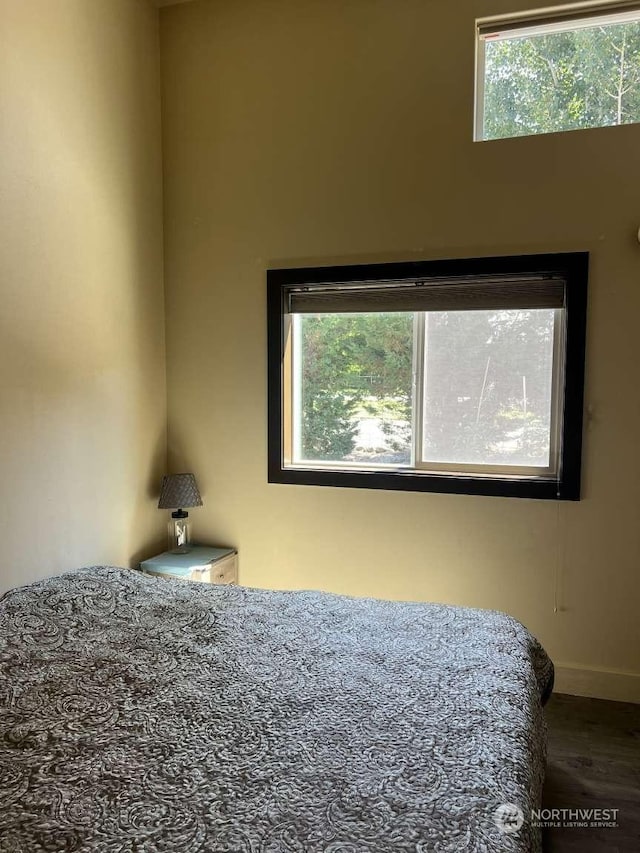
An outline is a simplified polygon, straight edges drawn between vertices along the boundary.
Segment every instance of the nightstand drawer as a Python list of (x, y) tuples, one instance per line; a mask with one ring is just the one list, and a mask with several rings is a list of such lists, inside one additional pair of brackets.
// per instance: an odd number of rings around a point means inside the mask
[(210, 567), (210, 577), (209, 582), (213, 584), (236, 584), (238, 580), (237, 556), (235, 554), (218, 561)]

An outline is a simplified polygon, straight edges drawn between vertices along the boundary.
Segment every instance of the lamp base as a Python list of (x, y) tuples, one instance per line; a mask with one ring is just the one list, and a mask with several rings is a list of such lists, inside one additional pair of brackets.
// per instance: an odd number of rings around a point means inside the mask
[(170, 553), (177, 554), (182, 554), (190, 552), (191, 532), (191, 527), (187, 512), (180, 511), (177, 513), (173, 513), (168, 523), (168, 549)]

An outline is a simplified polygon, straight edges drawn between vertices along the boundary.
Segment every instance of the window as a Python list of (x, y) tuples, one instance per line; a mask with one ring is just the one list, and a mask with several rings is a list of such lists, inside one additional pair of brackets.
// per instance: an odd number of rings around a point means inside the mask
[(476, 140), (486, 140), (640, 122), (640, 5), (630, 8), (628, 3), (609, 3), (596, 8), (583, 6), (565, 7), (555, 15), (543, 11), (523, 17), (479, 20), (477, 24)]
[(269, 363), (269, 482), (568, 499), (579, 499), (588, 254), (554, 255), (268, 271)]

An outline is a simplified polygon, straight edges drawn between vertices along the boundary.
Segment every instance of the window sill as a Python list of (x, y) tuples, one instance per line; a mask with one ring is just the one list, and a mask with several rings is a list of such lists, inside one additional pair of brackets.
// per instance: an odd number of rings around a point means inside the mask
[(560, 481), (533, 477), (510, 477), (461, 475), (457, 474), (441, 475), (412, 471), (374, 471), (334, 470), (311, 468), (288, 468), (272, 466), (269, 471), (268, 482), (280, 484), (326, 486), (331, 487), (458, 494), (554, 500), (579, 500), (579, 483), (571, 486)]

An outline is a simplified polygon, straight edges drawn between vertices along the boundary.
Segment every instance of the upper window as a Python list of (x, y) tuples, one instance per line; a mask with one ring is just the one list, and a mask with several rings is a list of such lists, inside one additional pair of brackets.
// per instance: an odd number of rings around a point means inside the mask
[(555, 15), (547, 10), (521, 17), (479, 20), (477, 28), (476, 140), (486, 140), (640, 122), (640, 7), (629, 9), (629, 4), (610, 3), (597, 8), (565, 7)]
[(269, 271), (269, 481), (572, 499), (579, 498), (587, 255), (554, 255), (524, 257)]

